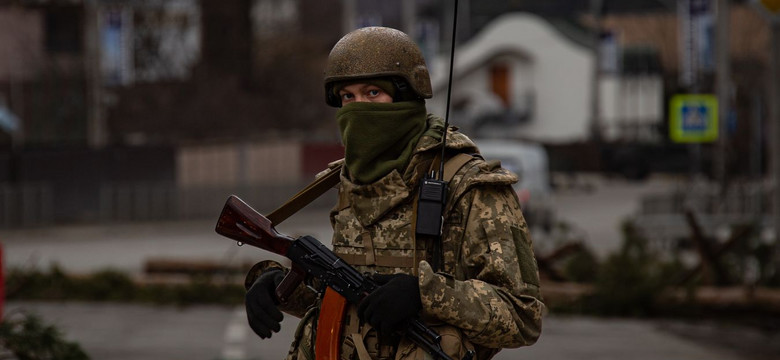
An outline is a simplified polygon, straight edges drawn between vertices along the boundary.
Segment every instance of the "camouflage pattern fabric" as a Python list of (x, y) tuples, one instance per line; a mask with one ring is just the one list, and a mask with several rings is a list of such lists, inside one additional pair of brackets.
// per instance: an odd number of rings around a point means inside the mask
[[(413, 226), (414, 195), (419, 181), (431, 167), (440, 139), (426, 134), (421, 139), (404, 174), (394, 171), (372, 184), (358, 185), (349, 180), (349, 175), (343, 172), (339, 188), (340, 202), (332, 211), (330, 217), (334, 229), (333, 250), (360, 271), (370, 273), (402, 273), (418, 275), (423, 308), (421, 317), (431, 323), (452, 325), (477, 352), (476, 360), (489, 359), (502, 348), (532, 345), (541, 333), (541, 320), (545, 307), (541, 300), (538, 271), (533, 252), (533, 245), (515, 193), (511, 187), (518, 177), (497, 164), (486, 162), (476, 157), (461, 168), (450, 182), (442, 245), (443, 267), (442, 272), (434, 273), (429, 264), (431, 255), (425, 242), (415, 240)], [(316, 316), (306, 316), (291, 347), (288, 359), (303, 359), (311, 356)], [(318, 306), (316, 294), (303, 286), (298, 291), (295, 303), (284, 303), (281, 310), (300, 317)], [(448, 153), (477, 153), (477, 148), (469, 138), (449, 128), (447, 143)], [(282, 265), (266, 262), (255, 266), (248, 276), (247, 283), (268, 268)], [(390, 344), (390, 350), (373, 349), (372, 358), (393, 358), (396, 349)], [(346, 334), (342, 352), (342, 359), (356, 358)], [(440, 118), (429, 116), (429, 128), (441, 128), (443, 123)], [(356, 330), (372, 337), (361, 323)], [(347, 316), (354, 317), (354, 307), (349, 306)]]

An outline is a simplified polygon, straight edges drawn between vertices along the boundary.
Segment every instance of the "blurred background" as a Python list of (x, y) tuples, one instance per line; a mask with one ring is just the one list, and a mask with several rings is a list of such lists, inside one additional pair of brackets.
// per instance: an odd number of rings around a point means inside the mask
[[(227, 196), (235, 193), (264, 214), (274, 209), (343, 154), (332, 108), (325, 105), (322, 76), (328, 52), (343, 34), (362, 26), (383, 25), (407, 31), (423, 50), (432, 78), (434, 97), (426, 103), (430, 112), (445, 115), (447, 87), (452, 82), (450, 121), (475, 140), (486, 158), (498, 160), (521, 177), (515, 188), (532, 231), (548, 312), (543, 337), (533, 347), (503, 352), (498, 358), (780, 359), (780, 225), (780, 89), (780, 0), (635, 0), (459, 1), (453, 79), (447, 78), (455, 11), (452, 0), (0, 0), (0, 245), (3, 249), (0, 355), (19, 357), (62, 342), (73, 345), (54, 358), (137, 359), (270, 359), (284, 356), (297, 319), (286, 319), (282, 333), (263, 343), (248, 330), (243, 313), (243, 274), (255, 261), (276, 257), (257, 249), (241, 248), (214, 233), (214, 224)], [(277, 228), (292, 235), (311, 234), (327, 243), (332, 233), (327, 215), (337, 196), (332, 191)], [(34, 342), (52, 332), (47, 345)]]

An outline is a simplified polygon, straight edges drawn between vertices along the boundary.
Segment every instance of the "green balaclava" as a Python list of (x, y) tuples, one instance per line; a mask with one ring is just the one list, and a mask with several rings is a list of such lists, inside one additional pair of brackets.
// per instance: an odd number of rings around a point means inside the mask
[(419, 139), (425, 130), (427, 122), (427, 112), (423, 101), (405, 101), (390, 103), (356, 102), (346, 104), (335, 113), (337, 121), (345, 148), (345, 162), (348, 171), (354, 181), (361, 184), (371, 184), (394, 170), (403, 171), (407, 164)]

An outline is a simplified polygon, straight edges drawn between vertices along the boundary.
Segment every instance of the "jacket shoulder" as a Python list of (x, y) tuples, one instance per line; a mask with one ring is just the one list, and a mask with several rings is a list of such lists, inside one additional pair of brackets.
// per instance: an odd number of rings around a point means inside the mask
[(502, 167), (499, 161), (495, 160), (489, 161), (484, 160), (481, 156), (475, 155), (471, 161), (470, 161), (458, 171), (453, 179), (453, 185), (459, 188), (469, 188), (478, 185), (512, 185), (518, 181), (518, 176), (512, 172)]
[(472, 155), (472, 159), (458, 170), (448, 184), (449, 190), (447, 204), (451, 205), (470, 190), (476, 187), (483, 186), (510, 186), (518, 181), (518, 176), (512, 172), (502, 167), (499, 161), (486, 161), (479, 154)]

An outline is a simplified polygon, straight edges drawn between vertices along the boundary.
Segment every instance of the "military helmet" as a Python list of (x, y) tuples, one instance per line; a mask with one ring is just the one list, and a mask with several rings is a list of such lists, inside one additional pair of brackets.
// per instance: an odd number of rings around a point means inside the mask
[(340, 98), (332, 92), (333, 82), (358, 80), (367, 78), (386, 77), (393, 79), (399, 93), (408, 92), (404, 87), (408, 85), (412, 93), (418, 98), (426, 99), (432, 97), (432, 89), (429, 73), (423, 55), (416, 43), (405, 33), (395, 29), (384, 27), (365, 27), (351, 32), (340, 39), (334, 46), (329, 55), (324, 75), (324, 81), (326, 93), (326, 101), (329, 105), (337, 107), (341, 104)]

